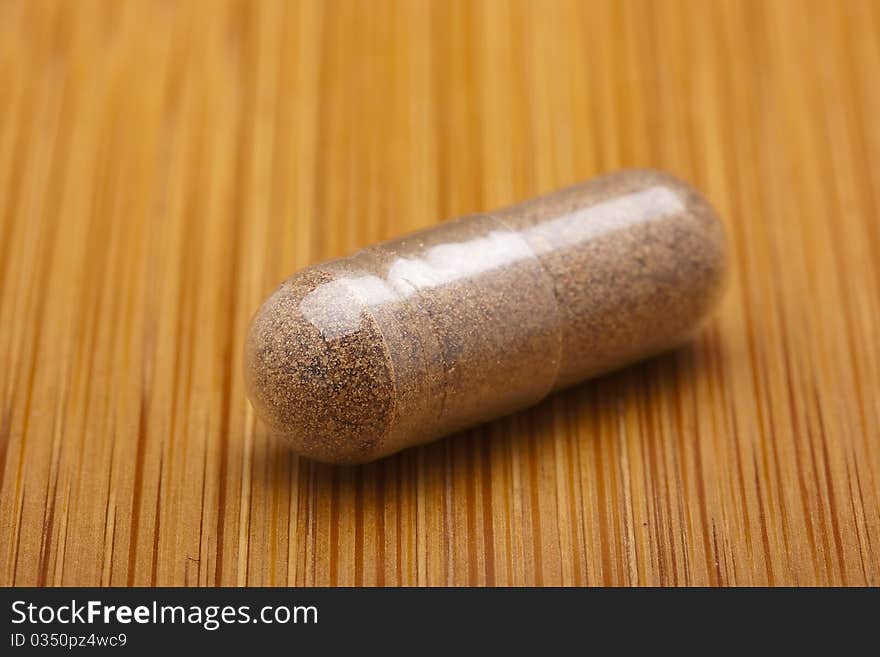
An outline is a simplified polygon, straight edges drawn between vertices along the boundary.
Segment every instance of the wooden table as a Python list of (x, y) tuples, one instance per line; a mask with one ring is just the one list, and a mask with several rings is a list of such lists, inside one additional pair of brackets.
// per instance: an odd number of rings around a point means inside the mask
[[(749, 585), (880, 584), (880, 5), (876, 2), (538, 2), (50, 2), (22, 0), (0, 7), (0, 584), (127, 585)], [(298, 459), (265, 433), (244, 396), (240, 360), (244, 331), (258, 303), (282, 278), (300, 267), (462, 213), (490, 209), (627, 165), (665, 168), (699, 186), (720, 210), (731, 235), (734, 274), (724, 305), (697, 341), (681, 350), (554, 396), (534, 409), (363, 468), (332, 468)]]

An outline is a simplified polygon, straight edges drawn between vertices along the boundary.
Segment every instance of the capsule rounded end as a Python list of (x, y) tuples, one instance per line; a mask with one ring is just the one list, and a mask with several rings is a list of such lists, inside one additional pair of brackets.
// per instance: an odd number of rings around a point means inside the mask
[(370, 313), (352, 294), (344, 282), (316, 269), (307, 269), (287, 280), (266, 300), (254, 316), (245, 342), (244, 369), (247, 391), (256, 412), (273, 433), (283, 436), (298, 454), (320, 461), (332, 463), (360, 463), (378, 458), (388, 433), (394, 409), (394, 384), (392, 371), (384, 340)]
[(717, 305), (726, 288), (729, 277), (729, 254), (728, 241), (723, 223), (715, 209), (706, 197), (692, 185), (670, 174), (656, 170), (647, 169), (639, 171), (646, 180), (665, 187), (679, 198), (683, 208), (674, 232), (674, 237), (682, 257), (681, 265), (688, 273), (692, 288), (688, 290), (695, 302), (695, 327), (699, 325)]

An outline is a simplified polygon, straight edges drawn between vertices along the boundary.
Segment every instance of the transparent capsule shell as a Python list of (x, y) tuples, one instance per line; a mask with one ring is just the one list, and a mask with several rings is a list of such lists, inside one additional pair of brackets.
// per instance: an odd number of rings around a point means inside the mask
[(711, 205), (689, 185), (657, 170), (627, 170), (592, 180), (491, 213), (461, 217), (303, 270), (286, 280), (256, 312), (246, 340), (244, 365), (247, 390), (258, 416), (301, 455), (331, 463), (364, 463), (536, 404), (551, 392), (676, 346), (689, 338), (714, 307), (725, 284), (727, 261), (724, 231)]

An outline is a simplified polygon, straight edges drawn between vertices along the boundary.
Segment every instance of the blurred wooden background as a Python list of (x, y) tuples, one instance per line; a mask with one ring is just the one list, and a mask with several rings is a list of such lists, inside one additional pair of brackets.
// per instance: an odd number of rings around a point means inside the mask
[[(50, 2), (0, 3), (0, 584), (289, 585), (880, 584), (880, 3), (864, 1), (400, 2)], [(723, 215), (732, 240), (735, 276), (714, 323), (690, 347), (555, 396), (532, 410), (364, 468), (333, 468), (299, 460), (266, 436), (244, 397), (239, 359), (249, 315), (277, 282), (301, 266), (462, 213), (490, 209), (625, 165), (670, 169), (703, 189)]]

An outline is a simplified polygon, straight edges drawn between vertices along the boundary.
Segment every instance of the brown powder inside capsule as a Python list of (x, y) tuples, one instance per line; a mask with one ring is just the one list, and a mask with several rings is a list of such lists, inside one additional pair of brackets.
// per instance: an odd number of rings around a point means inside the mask
[[(296, 450), (322, 460), (338, 462), (355, 461), (372, 453), (386, 431), (394, 409), (394, 389), (391, 370), (383, 339), (372, 317), (367, 312), (359, 312), (355, 318), (346, 310), (357, 309), (354, 298), (345, 298), (345, 289), (338, 289), (336, 303), (322, 305), (318, 310), (325, 314), (317, 325), (314, 316), (305, 317), (300, 309), (304, 299), (333, 278), (318, 269), (310, 269), (285, 282), (263, 306), (255, 317), (250, 331), (246, 373), (252, 400), (259, 414), (272, 429), (291, 440)], [(332, 333), (333, 325), (355, 326), (354, 330)]]
[(287, 436), (297, 451), (324, 461), (361, 463), (537, 403), (553, 390), (670, 347), (686, 338), (713, 304), (723, 283), (725, 258), (723, 232), (709, 205), (683, 182), (653, 171), (630, 171), (602, 178), (494, 213), (455, 220), (300, 272), (283, 284), (256, 315), (246, 347), (246, 378), (256, 410), (272, 429)]
[[(521, 237), (490, 216), (472, 216), (444, 223), (441, 231), (429, 230), (366, 249), (349, 259), (332, 262), (331, 270), (354, 289), (368, 289), (359, 296), (369, 309), (385, 339), (396, 381), (396, 414), (383, 448), (398, 449), (444, 435), (535, 403), (551, 391), (558, 373), (560, 353), (559, 315), (551, 278)], [(355, 283), (365, 279), (381, 283), (394, 295), (392, 300), (377, 303), (371, 296), (371, 286)]]
[[(725, 274), (725, 239), (722, 227), (708, 203), (689, 186), (668, 175), (652, 170), (631, 170), (600, 178), (501, 210), (495, 215), (526, 238), (555, 282), (554, 291), (562, 313), (563, 363), (555, 388), (560, 389), (673, 346), (687, 339), (717, 300)], [(568, 224), (574, 232), (585, 232), (589, 238), (577, 240), (565, 232)]]

